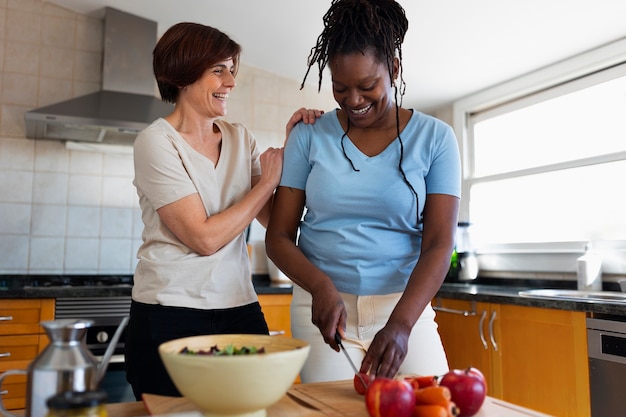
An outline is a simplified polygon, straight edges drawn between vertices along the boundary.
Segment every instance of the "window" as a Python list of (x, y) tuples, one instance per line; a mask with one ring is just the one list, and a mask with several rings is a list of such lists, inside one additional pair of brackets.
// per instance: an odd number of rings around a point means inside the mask
[[(624, 194), (626, 175), (626, 43), (616, 43), (609, 54), (614, 62), (599, 62), (593, 70), (584, 56), (559, 64), (562, 74), (554, 78), (555, 68), (545, 70), (455, 105), (455, 129), (463, 132), (461, 148), (464, 156), (464, 195), (462, 205), (462, 218), (472, 223), (481, 261), (481, 270), (574, 273), (576, 260), (589, 240), (604, 252), (607, 272), (626, 274), (626, 198)], [(516, 92), (514, 87), (525, 83), (529, 86)], [(615, 50), (621, 51), (621, 58), (616, 57)]]

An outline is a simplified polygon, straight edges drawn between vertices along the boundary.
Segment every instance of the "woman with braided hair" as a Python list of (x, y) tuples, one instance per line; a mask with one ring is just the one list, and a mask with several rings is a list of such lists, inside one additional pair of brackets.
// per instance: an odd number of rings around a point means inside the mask
[(301, 374), (302, 382), (350, 379), (355, 375), (344, 358), (331, 350), (340, 351), (335, 338), (337, 332), (352, 358), (361, 363), (360, 371), (372, 376), (393, 377), (398, 373), (441, 374), (449, 369), (430, 303), (447, 274), (453, 248), (460, 193), (460, 160), (456, 139), (451, 128), (441, 121), (414, 110), (400, 107), (405, 85), (402, 75), (402, 45), (408, 24), (403, 8), (394, 0), (334, 0), (324, 18), (324, 29), (309, 57), (309, 69), (318, 64), (320, 89), (324, 67), (329, 66), (334, 97), (340, 108), (326, 113), (313, 124), (298, 124), (292, 131), (285, 149), (282, 179), (276, 193), (266, 240), (268, 255), (295, 283), (291, 308), (292, 330), (294, 337), (307, 340), (313, 347)]

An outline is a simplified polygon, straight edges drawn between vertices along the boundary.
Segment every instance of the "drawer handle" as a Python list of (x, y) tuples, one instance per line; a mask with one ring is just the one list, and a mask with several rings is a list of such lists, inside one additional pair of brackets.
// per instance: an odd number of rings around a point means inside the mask
[(13, 317), (11, 316), (0, 316), (0, 321), (12, 321), (13, 319)]
[(9, 393), (9, 391), (5, 389), (5, 390), (0, 391), (0, 395), (8, 395)]
[(0, 353), (0, 358), (10, 357), (11, 355), (11, 353), (10, 352), (6, 352), (4, 353)]

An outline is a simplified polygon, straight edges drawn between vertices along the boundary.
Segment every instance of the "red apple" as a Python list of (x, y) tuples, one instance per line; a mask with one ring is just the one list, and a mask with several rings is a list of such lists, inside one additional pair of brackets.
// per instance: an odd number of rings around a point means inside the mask
[(474, 374), (480, 378), (483, 382), (485, 385), (485, 389), (486, 393), (488, 391), (488, 387), (486, 379), (484, 375), (479, 369), (473, 367), (469, 367), (465, 370), (470, 374)]
[(462, 370), (454, 369), (445, 374), (438, 383), (442, 386), (446, 386), (451, 391), (452, 400), (460, 410), (459, 417), (467, 417), (472, 416), (478, 412), (484, 401), (486, 394), (486, 385), (483, 379), (475, 372), (469, 372), (469, 370)]
[[(362, 372), (360, 372), (354, 376), (353, 381), (354, 388), (356, 392), (360, 395), (365, 395), (366, 392), (369, 385), (373, 380), (372, 376)], [(365, 382), (366, 386), (363, 382)]]
[(415, 404), (415, 394), (412, 385), (405, 380), (382, 378), (376, 378), (370, 384), (365, 395), (366, 406), (370, 417), (411, 417)]

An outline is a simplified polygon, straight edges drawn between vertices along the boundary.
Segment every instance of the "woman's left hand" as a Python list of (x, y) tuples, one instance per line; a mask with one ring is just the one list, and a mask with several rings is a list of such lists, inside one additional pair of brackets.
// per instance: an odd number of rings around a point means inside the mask
[(388, 323), (385, 327), (380, 330), (375, 336), (362, 362), (360, 372), (368, 373), (377, 377), (394, 378), (407, 354), (408, 348), (408, 341), (411, 330)]
[(301, 108), (294, 113), (287, 123), (286, 128), (286, 134), (285, 145), (293, 127), (298, 123), (302, 121), (306, 124), (313, 124), (317, 118), (322, 117), (320, 116), (325, 112), (322, 110)]

